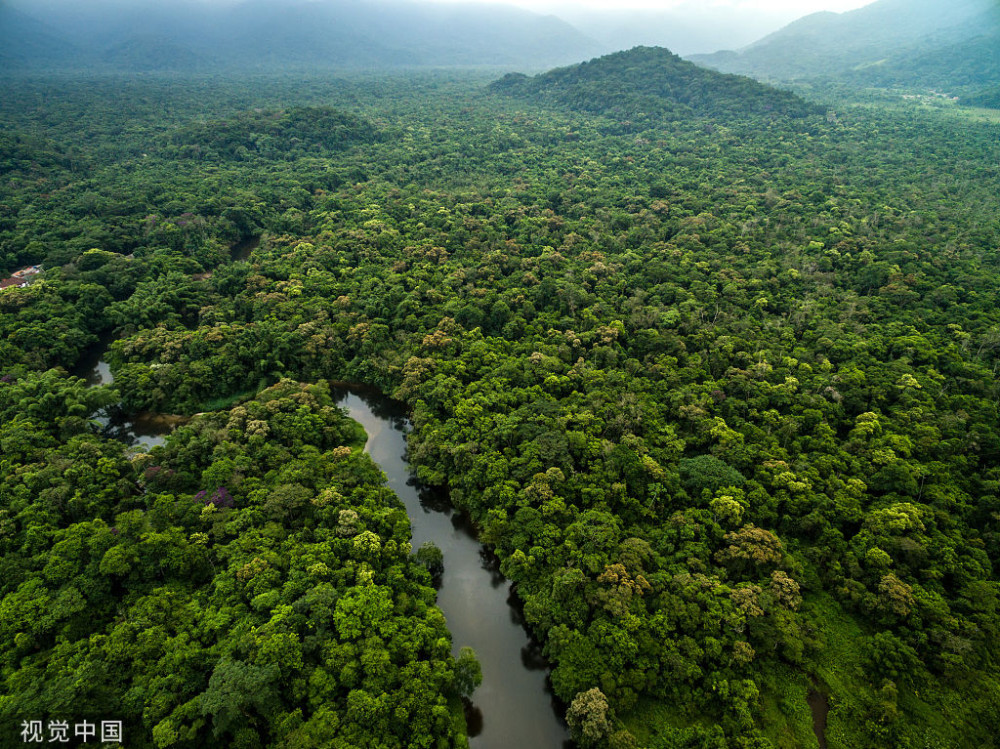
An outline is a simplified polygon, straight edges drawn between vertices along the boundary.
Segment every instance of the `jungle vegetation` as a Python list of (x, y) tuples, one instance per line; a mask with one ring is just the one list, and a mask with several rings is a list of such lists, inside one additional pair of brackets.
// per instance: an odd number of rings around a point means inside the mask
[[(326, 379), (362, 381), (406, 403), (412, 411), (410, 459), (423, 482), (445, 489), (496, 553), (552, 666), (552, 683), (581, 747), (764, 748), (817, 746), (807, 694), (828, 699), (828, 747), (992, 747), (1000, 720), (1000, 414), (1000, 141), (996, 125), (918, 109), (815, 105), (744, 79), (702, 74), (689, 103), (669, 97), (683, 81), (662, 76), (663, 52), (639, 50), (576, 72), (529, 80), (475, 72), (339, 78), (25, 78), (0, 80), (0, 265), (6, 272), (41, 261), (46, 271), (31, 286), (0, 291), (0, 706), (4, 728), (25, 716), (121, 714), (140, 747), (463, 747), (460, 704), (475, 664), (454, 658), (429, 574), (410, 549), (407, 517), (360, 448), (362, 435), (330, 401)], [(199, 415), (147, 454), (108, 438), (89, 416), (115, 400), (130, 408)], [(74, 368), (107, 335), (115, 387), (86, 388)], [(623, 66), (645, 87), (643, 117), (625, 110), (615, 77)], [(232, 245), (261, 236), (247, 260), (232, 259)]]

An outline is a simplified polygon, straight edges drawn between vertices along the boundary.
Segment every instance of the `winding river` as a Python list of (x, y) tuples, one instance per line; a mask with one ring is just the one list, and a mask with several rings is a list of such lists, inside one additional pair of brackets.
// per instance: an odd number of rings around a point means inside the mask
[(553, 696), (547, 682), (548, 669), (537, 645), (528, 636), (517, 602), (506, 579), (500, 574), (496, 558), (479, 543), (473, 525), (440, 495), (421, 488), (413, 478), (405, 458), (408, 421), (404, 407), (374, 391), (360, 388), (332, 387), (334, 397), (369, 434), (365, 449), (387, 476), (389, 486), (404, 503), (411, 521), (413, 549), (432, 541), (444, 554), (444, 569), (437, 601), (446, 617), (453, 639), (454, 652), (464, 645), (474, 648), (482, 668), (483, 682), (473, 696), (473, 704), (466, 710), (471, 749), (563, 749), (572, 745), (560, 716), (563, 710)]
[[(444, 554), (444, 570), (438, 592), (438, 604), (446, 616), (456, 656), (463, 645), (473, 647), (482, 666), (483, 680), (466, 709), (470, 749), (568, 749), (573, 746), (561, 716), (565, 708), (553, 696), (547, 682), (548, 668), (537, 644), (528, 635), (516, 598), (499, 570), (496, 558), (479, 543), (475, 529), (465, 516), (455, 511), (444, 496), (418, 486), (405, 459), (408, 420), (403, 406), (370, 389), (336, 385), (331, 388), (334, 398), (369, 434), (365, 450), (386, 474), (389, 486), (404, 503), (411, 522), (413, 549), (432, 541)], [(163, 442), (171, 430), (187, 419), (153, 414), (127, 414), (114, 406), (96, 417), (104, 426), (109, 435), (148, 449)], [(101, 341), (76, 371), (92, 386), (113, 383), (113, 377), (102, 356), (108, 341)]]

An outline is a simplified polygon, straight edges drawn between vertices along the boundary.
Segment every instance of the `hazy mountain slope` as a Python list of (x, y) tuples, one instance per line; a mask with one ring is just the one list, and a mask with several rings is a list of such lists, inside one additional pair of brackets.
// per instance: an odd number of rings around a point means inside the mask
[(420, 63), (418, 58), (394, 47), (378, 36), (378, 21), (365, 9), (367, 5), (354, 0), (336, 3), (302, 2), (275, 2), (271, 0), (251, 0), (235, 7), (226, 16), (216, 35), (220, 41), (223, 62), (230, 67), (248, 68), (313, 67), (359, 67), (413, 65)]
[(77, 3), (64, 0), (8, 0), (8, 4), (22, 13), (43, 23), (52, 34), (96, 55), (101, 55), (117, 45), (128, 44), (130, 39), (151, 39), (168, 40), (173, 44), (200, 49), (208, 46), (217, 36), (216, 31), (221, 25), (226, 10), (221, 6), (196, 0), (178, 0), (169, 3), (164, 0), (89, 0)]
[(968, 106), (993, 108), (1000, 109), (1000, 85), (993, 85), (968, 96), (962, 98), (961, 103)]
[(491, 84), (491, 91), (592, 112), (611, 113), (630, 118), (689, 113), (718, 117), (737, 118), (749, 115), (776, 114), (802, 116), (820, 111), (791, 93), (775, 89), (742, 76), (723, 74), (699, 67), (662, 48), (638, 47), (577, 65), (558, 69), (530, 78), (520, 74), (511, 74)]
[(891, 61), (895, 64), (903, 64), (907, 58), (942, 45), (954, 45), (984, 32), (983, 23), (993, 23), (997, 10), (996, 0), (879, 0), (871, 5), (846, 13), (817, 13), (801, 19), (739, 51), (693, 56), (692, 60), (725, 72), (735, 72), (768, 78), (790, 80), (842, 73)]
[(112, 67), (140, 72), (161, 71), (187, 71), (206, 70), (214, 65), (213, 59), (193, 49), (189, 46), (153, 35), (137, 35), (113, 45), (103, 52), (100, 59), (103, 63)]
[(0, 71), (33, 68), (46, 68), (74, 62), (80, 58), (80, 50), (67, 40), (61, 38), (58, 32), (45, 24), (9, 5), (0, 1)]
[(498, 65), (526, 63), (537, 67), (589, 57), (598, 49), (597, 44), (561, 20), (503, 6), (447, 5), (407, 2), (290, 2), (280, 5), (264, 0), (256, 0), (233, 9), (227, 22), (229, 59), (301, 66)]
[(564, 21), (551, 15), (541, 16), (516, 8), (500, 5), (489, 6), (433, 4), (418, 6), (406, 2), (386, 3), (387, 11), (399, 16), (407, 7), (420, 7), (422, 18), (413, 18), (413, 24), (397, 24), (404, 37), (399, 43), (413, 45), (415, 36), (436, 39), (436, 55), (456, 64), (489, 64), (520, 65), (527, 61), (539, 67), (583, 60), (600, 53), (600, 47), (595, 41)]
[(917, 47), (895, 55), (884, 63), (863, 68), (844, 75), (845, 80), (868, 86), (920, 87), (954, 94), (975, 93), (1000, 81), (1000, 27), (997, 31), (960, 42), (925, 51)]
[[(128, 3), (112, 0), (73, 4), (58, 0), (16, 0), (20, 5), (19, 19), (52, 29), (51, 39), (35, 46), (58, 48), (60, 36), (85, 50), (96, 67), (132, 71), (214, 69), (272, 70), (317, 68), (474, 65), (521, 65), (538, 68), (585, 59), (601, 51), (597, 43), (560, 19), (506, 6), (449, 5), (401, 0), (250, 0), (230, 6), (203, 3), (169, 4), (162, 0)], [(32, 67), (32, 54), (21, 54), (25, 67)]]

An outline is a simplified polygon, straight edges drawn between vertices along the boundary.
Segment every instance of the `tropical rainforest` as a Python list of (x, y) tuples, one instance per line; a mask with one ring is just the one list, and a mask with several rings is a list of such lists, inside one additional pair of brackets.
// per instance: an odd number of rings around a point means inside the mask
[[(39, 263), (43, 273), (0, 294), (0, 743), (15, 746), (25, 718), (120, 717), (130, 747), (466, 748), (464, 704), (480, 678), (474, 653), (453, 654), (447, 621), (436, 605), (433, 553), (412, 549), (408, 516), (363, 448), (365, 433), (332, 401), (328, 381), (362, 382), (405, 404), (410, 413), (409, 460), (423, 485), (437, 487), (472, 520), (509, 581), (551, 669), (551, 686), (581, 749), (969, 748), (995, 746), (1000, 716), (1000, 124), (951, 109), (812, 99), (685, 63), (663, 49), (641, 48), (532, 77), (482, 71), (323, 75), (8, 75), (0, 83), (0, 277)], [(93, 416), (110, 407), (191, 416), (158, 447), (132, 447)], [(105, 346), (114, 384), (88, 388), (80, 366)]]

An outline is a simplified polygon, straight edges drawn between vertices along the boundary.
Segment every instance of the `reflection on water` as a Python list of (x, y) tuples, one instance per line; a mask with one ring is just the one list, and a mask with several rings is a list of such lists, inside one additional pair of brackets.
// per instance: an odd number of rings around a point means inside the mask
[(146, 412), (128, 414), (116, 405), (97, 416), (96, 420), (103, 424), (105, 436), (119, 440), (128, 444), (150, 449), (155, 446), (164, 444), (167, 436), (180, 426), (188, 422), (189, 418), (184, 416)]
[(830, 709), (829, 700), (827, 695), (818, 691), (814, 683), (807, 695), (807, 702), (812, 713), (814, 732), (818, 741), (819, 749), (827, 749), (828, 744), (826, 734), (828, 716)]
[[(483, 728), (483, 717), (482, 710), (468, 700), (463, 700), (467, 734), (471, 738), (478, 737), (482, 734)], [(476, 743), (470, 741), (470, 745)]]
[(88, 386), (93, 387), (103, 385), (109, 385), (113, 384), (113, 376), (110, 370), (109, 364), (103, 360), (98, 360), (92, 368), (88, 369), (84, 377)]
[[(148, 412), (128, 413), (117, 403), (92, 415), (92, 419), (100, 424), (104, 435), (130, 445), (147, 449), (164, 444), (167, 435), (179, 426), (188, 422), (188, 417)], [(106, 361), (102, 358), (111, 340), (110, 335), (106, 335), (84, 354), (74, 373), (84, 379), (89, 387), (113, 384), (114, 378)]]
[(89, 387), (94, 387), (100, 385), (109, 385), (113, 383), (113, 378), (108, 364), (103, 358), (113, 339), (112, 333), (108, 331), (100, 336), (98, 341), (83, 351), (79, 360), (72, 372), (75, 376), (83, 378)]
[(454, 511), (442, 493), (424, 489), (412, 478), (405, 457), (405, 434), (410, 426), (402, 406), (372, 390), (336, 385), (331, 389), (335, 398), (357, 422), (363, 425), (369, 437), (365, 449), (386, 474), (389, 485), (404, 503), (411, 521), (414, 548), (431, 541), (444, 553), (444, 571), (438, 593), (438, 604), (446, 616), (456, 655), (462, 646), (473, 647), (482, 666), (483, 681), (465, 710), (472, 749), (556, 749), (572, 746), (561, 716), (565, 708), (556, 701), (547, 682), (548, 667), (538, 646), (526, 633), (520, 605), (500, 571), (497, 558), (479, 543), (473, 525), (466, 516)]

